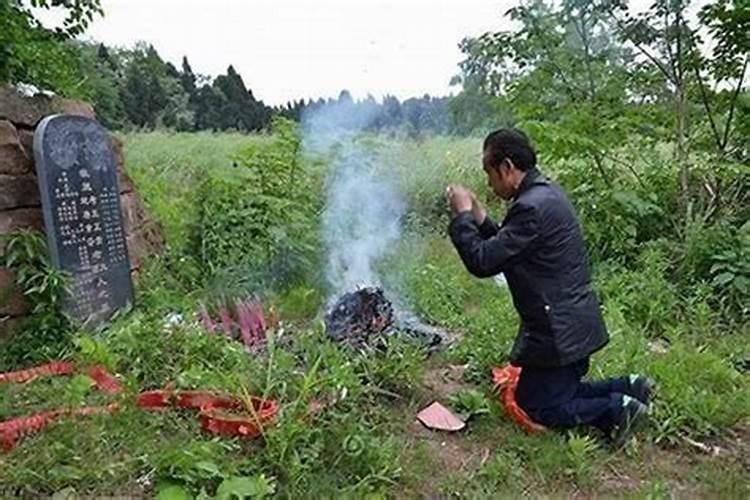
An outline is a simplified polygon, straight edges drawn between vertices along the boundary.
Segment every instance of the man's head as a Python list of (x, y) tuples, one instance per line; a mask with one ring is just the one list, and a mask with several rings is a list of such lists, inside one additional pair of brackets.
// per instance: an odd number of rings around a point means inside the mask
[(527, 136), (519, 130), (506, 128), (497, 130), (489, 134), (484, 141), (483, 152), (483, 166), (488, 178), (488, 184), (498, 196), (507, 200), (513, 197), (517, 190), (527, 171), (536, 166), (536, 154)]

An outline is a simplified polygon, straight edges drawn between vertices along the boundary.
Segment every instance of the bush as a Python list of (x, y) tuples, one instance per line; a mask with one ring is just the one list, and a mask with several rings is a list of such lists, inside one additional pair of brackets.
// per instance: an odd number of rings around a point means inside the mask
[(627, 322), (644, 330), (652, 337), (662, 334), (679, 320), (680, 302), (675, 286), (669, 281), (667, 273), (668, 261), (664, 251), (657, 245), (650, 245), (644, 249), (631, 269), (627, 269), (617, 266), (604, 266), (596, 275), (608, 277), (599, 280), (598, 293), (606, 308), (612, 300), (622, 308)]
[[(9, 267), (15, 272), (16, 286), (23, 294), (29, 308), (30, 315), (21, 324), (20, 331), (15, 332), (0, 349), (0, 369), (11, 369), (31, 363), (49, 360), (62, 355), (70, 348), (70, 335), (73, 327), (63, 312), (63, 303), (68, 275), (52, 266), (50, 262), (44, 235), (37, 231), (21, 230), (8, 235), (5, 254), (0, 260), (0, 264)], [(0, 302), (7, 300), (5, 296), (10, 290), (0, 290)]]
[(236, 166), (218, 168), (208, 173), (198, 189), (197, 200), (199, 214), (192, 230), (192, 252), (202, 267), (220, 288), (255, 289), (291, 280), (304, 270), (310, 268), (318, 245), (318, 200), (315, 196), (317, 179), (306, 165), (301, 162), (299, 154), (300, 141), (293, 123), (281, 119), (274, 122), (276, 134), (274, 140), (265, 145), (252, 145), (236, 155)]
[(552, 163), (550, 174), (565, 188), (575, 207), (581, 222), (590, 253), (595, 261), (613, 259), (627, 264), (640, 252), (640, 245), (653, 239), (666, 236), (673, 232), (669, 216), (669, 201), (660, 191), (653, 189), (654, 184), (670, 187), (675, 184), (676, 174), (665, 164), (662, 170), (655, 169), (642, 161), (632, 166), (635, 173), (620, 167), (611, 170), (610, 184), (604, 181), (591, 162), (581, 159), (569, 159)]

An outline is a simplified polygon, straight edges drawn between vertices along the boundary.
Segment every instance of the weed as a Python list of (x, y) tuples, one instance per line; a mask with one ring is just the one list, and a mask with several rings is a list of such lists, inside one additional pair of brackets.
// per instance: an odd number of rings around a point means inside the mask
[(23, 365), (57, 357), (65, 353), (69, 346), (69, 337), (72, 327), (63, 311), (63, 303), (68, 276), (50, 264), (44, 236), (37, 231), (21, 230), (10, 234), (7, 238), (3, 265), (15, 270), (16, 286), (22, 291), (29, 308), (30, 316), (2, 349), (0, 357), (0, 368), (9, 369), (17, 368)]
[(449, 397), (452, 409), (468, 417), (485, 414), (488, 414), (490, 410), (485, 395), (481, 392), (475, 389), (465, 389)]

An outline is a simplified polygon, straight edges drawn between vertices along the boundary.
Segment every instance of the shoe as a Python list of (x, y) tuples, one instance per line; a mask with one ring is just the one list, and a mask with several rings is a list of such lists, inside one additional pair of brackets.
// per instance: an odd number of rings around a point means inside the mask
[(633, 375), (629, 375), (629, 389), (627, 392), (628, 395), (635, 398), (645, 405), (648, 406), (653, 398), (655, 390), (656, 384), (654, 380), (645, 376)]
[(648, 413), (648, 407), (637, 399), (627, 395), (623, 395), (623, 409), (621, 418), (612, 431), (611, 436), (612, 445), (615, 450), (622, 448), (629, 438), (637, 428), (644, 420)]

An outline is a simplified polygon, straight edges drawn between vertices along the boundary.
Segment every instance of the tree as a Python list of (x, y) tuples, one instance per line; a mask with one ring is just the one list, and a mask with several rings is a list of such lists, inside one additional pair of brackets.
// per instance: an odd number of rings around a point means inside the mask
[[(740, 99), (750, 58), (750, 16), (744, 1), (720, 0), (703, 7), (700, 13), (700, 20), (715, 42), (711, 59), (700, 59), (694, 68), (701, 92), (702, 103), (709, 119), (716, 146), (721, 155), (725, 153), (730, 143), (735, 110), (740, 103)], [(711, 95), (705, 89), (705, 79), (702, 75), (703, 70), (709, 72), (715, 84), (726, 83), (731, 90), (724, 93), (727, 99), (725, 104), (726, 116), (723, 131), (721, 131), (716, 116), (716, 110), (711, 104)]]
[(196, 90), (196, 77), (188, 61), (187, 56), (183, 56), (182, 65), (182, 71), (180, 74), (180, 80), (182, 87), (187, 94), (192, 97)]
[(170, 99), (163, 83), (167, 78), (165, 65), (154, 48), (150, 46), (138, 45), (131, 55), (125, 76), (125, 80), (121, 95), (125, 112), (130, 122), (136, 126), (154, 128), (160, 120), (160, 116)]
[(102, 43), (97, 46), (84, 43), (76, 43), (81, 57), (80, 72), (86, 76), (85, 84), (81, 88), (81, 97), (93, 105), (98, 119), (105, 127), (115, 129), (120, 128), (125, 125), (126, 118), (121, 97), (121, 71), (119, 54), (110, 51)]
[[(82, 76), (78, 71), (79, 60), (77, 50), (65, 41), (83, 32), (95, 16), (103, 13), (98, 0), (79, 0), (75, 2), (63, 2), (56, 0), (34, 0), (27, 2), (16, 0), (2, 0), (0, 4), (0, 81), (21, 82), (29, 83), (73, 97), (78, 96)], [(62, 11), (66, 16), (62, 26), (55, 29), (47, 29), (33, 16), (31, 7), (47, 9), (54, 7)]]
[(390, 95), (386, 95), (383, 99), (382, 105), (383, 127), (387, 129), (394, 129), (401, 126), (403, 119), (403, 115), (401, 103), (399, 101), (395, 96)]
[(603, 179), (608, 180), (602, 154), (605, 144), (622, 134), (627, 97), (625, 67), (631, 56), (624, 47), (611, 41), (612, 27), (606, 5), (586, 0), (563, 0), (560, 4), (539, 0), (525, 2), (505, 13), (520, 26), (516, 30), (487, 33), (477, 38), (462, 40), (461, 47), (467, 57), (461, 64), (465, 95), (453, 109), (471, 111), (476, 115), (484, 95), (507, 99), (522, 122), (546, 122), (545, 130), (551, 146), (547, 149), (562, 157), (585, 151), (595, 164)]
[(207, 84), (200, 87), (197, 92), (195, 100), (195, 124), (197, 129), (202, 130), (216, 130), (220, 129), (221, 111), (225, 105), (227, 99), (221, 90), (210, 84)]
[(227, 68), (227, 73), (216, 78), (213, 85), (226, 99), (221, 108), (218, 126), (221, 130), (231, 129), (251, 131), (260, 130), (268, 125), (270, 118), (270, 112), (263, 103), (255, 99), (251, 90), (247, 89), (242, 78), (231, 65)]
[(460, 93), (448, 102), (448, 112), (451, 130), (456, 133), (464, 135), (476, 132), (484, 133), (502, 126), (512, 126), (515, 122), (510, 107), (506, 102), (505, 98), (501, 97), (488, 95), (475, 85), (467, 84)]
[[(708, 5), (701, 11), (700, 20), (714, 40), (713, 57), (706, 57), (708, 50), (696, 27), (691, 25), (686, 15), (691, 0), (655, 0), (647, 12), (631, 16), (623, 2), (616, 2), (612, 11), (622, 39), (633, 44), (642, 58), (642, 64), (650, 65), (661, 77), (673, 100), (675, 153), (679, 167), (680, 201), (684, 211), (691, 212), (691, 180), (688, 153), (691, 118), (700, 119), (695, 113), (691, 114), (691, 94), (698, 94), (713, 136), (715, 146), (720, 156), (724, 155), (730, 140), (734, 113), (743, 85), (748, 63), (750, 22), (744, 2), (722, 0)], [(724, 83), (733, 89), (725, 98), (726, 117), (723, 132), (719, 128), (716, 116), (718, 111), (712, 104), (721, 93), (707, 90), (707, 80), (713, 80), (715, 88)], [(712, 198), (716, 199), (715, 189), (710, 189)]]

